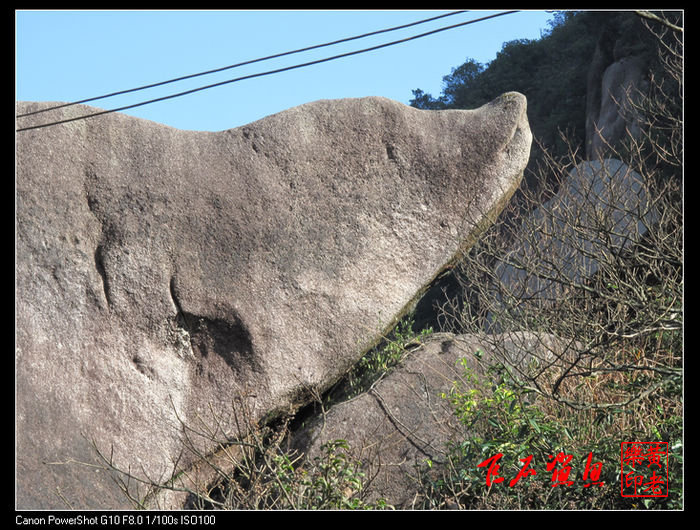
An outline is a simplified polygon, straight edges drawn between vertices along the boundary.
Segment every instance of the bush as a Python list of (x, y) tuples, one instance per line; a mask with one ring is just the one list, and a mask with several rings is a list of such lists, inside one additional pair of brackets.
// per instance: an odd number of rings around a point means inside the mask
[[(421, 508), (441, 508), (451, 505), (464, 509), (628, 509), (640, 508), (682, 509), (682, 422), (679, 386), (669, 386), (659, 393), (653, 401), (641, 402), (635, 406), (602, 411), (578, 410), (526, 393), (511, 381), (508, 370), (501, 366), (492, 366), (486, 378), (480, 378), (465, 365), (463, 379), (455, 383), (450, 393), (442, 396), (451, 402), (465, 429), (464, 439), (451, 444), (447, 463), (439, 468), (428, 462), (418, 470), (423, 488)], [(620, 441), (670, 441), (669, 496), (654, 499), (628, 498), (620, 496)], [(604, 384), (597, 388), (590, 381), (588, 391), (593, 393), (606, 392)], [(500, 466), (487, 483), (491, 464)]]

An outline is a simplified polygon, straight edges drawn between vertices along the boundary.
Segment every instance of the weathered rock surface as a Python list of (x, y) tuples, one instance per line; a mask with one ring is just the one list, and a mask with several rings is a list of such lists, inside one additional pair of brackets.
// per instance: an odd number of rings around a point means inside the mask
[(637, 139), (642, 131), (634, 107), (648, 91), (649, 83), (648, 77), (649, 57), (656, 54), (653, 50), (655, 46), (652, 35), (644, 26), (639, 16), (631, 13), (620, 13), (605, 20), (588, 70), (586, 106), (586, 159), (593, 160), (614, 156), (621, 142), (631, 137)]
[(648, 85), (646, 78), (647, 72), (647, 61), (640, 57), (631, 56), (623, 58), (609, 65), (605, 70), (600, 81), (600, 94), (595, 111), (590, 108), (592, 102), (589, 102), (589, 112), (586, 125), (587, 133), (587, 158), (596, 159), (613, 154), (615, 149), (619, 148), (620, 142), (630, 138), (639, 139), (641, 134), (641, 127), (638, 117), (638, 110), (634, 107), (640, 105), (640, 101), (646, 92)]
[(485, 337), (444, 333), (434, 334), (401, 365), (360, 396), (335, 405), (294, 435), (291, 446), (311, 458), (318, 455), (323, 444), (338, 439), (347, 440), (353, 457), (362, 461), (364, 474), (372, 478), (365, 493), (368, 501), (384, 500), (397, 508), (411, 508), (422, 492), (418, 480), (418, 468), (427, 469), (425, 462), (428, 458), (436, 469), (447, 462), (448, 442), (460, 443), (469, 434), (456, 415), (450, 401), (440, 396), (449, 394), (455, 382), (459, 382), (461, 391), (465, 392), (473, 387), (465, 377), (464, 359), (468, 368), (482, 378), (491, 363), (505, 361), (521, 370), (535, 359), (540, 367), (555, 362), (556, 356), (564, 351), (564, 342), (552, 336), (524, 332)]
[[(176, 460), (182, 469), (191, 464), (191, 456), (182, 455), (182, 424), (217, 427), (213, 437), (223, 439), (238, 435), (230, 404), (239, 396), (253, 397), (250, 420), (305, 403), (309, 387), (321, 391), (334, 382), (407, 310), (420, 292), (496, 215), (517, 187), (528, 158), (531, 139), (524, 96), (511, 92), (474, 111), (423, 112), (383, 98), (321, 101), (294, 108), (240, 128), (214, 133), (182, 131), (116, 113), (16, 134), (16, 500), (18, 509), (127, 507), (127, 499), (105, 473), (75, 462), (95, 462), (93, 443), (122, 469), (157, 479), (168, 477)], [(79, 105), (21, 119), (20, 126), (68, 118), (95, 110)], [(48, 106), (44, 103), (18, 103), (18, 114)], [(202, 440), (200, 451), (209, 452), (215, 443)]]
[[(560, 185), (558, 194), (538, 208), (523, 222), (515, 244), (496, 265), (495, 270), (501, 284), (500, 289), (509, 299), (520, 300), (539, 299), (557, 300), (566, 296), (570, 285), (579, 284), (596, 273), (601, 263), (639, 241), (656, 219), (653, 206), (653, 198), (649, 196), (643, 178), (620, 160), (606, 159), (601, 161), (589, 161), (579, 164)], [(491, 331), (500, 331), (500, 327), (493, 324), (495, 311), (489, 318)]]

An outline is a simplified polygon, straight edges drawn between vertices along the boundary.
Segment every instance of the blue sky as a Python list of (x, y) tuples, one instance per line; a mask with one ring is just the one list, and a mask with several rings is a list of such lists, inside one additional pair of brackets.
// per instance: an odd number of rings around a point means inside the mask
[[(370, 10), (344, 11), (24, 11), (16, 11), (16, 99), (26, 101), (74, 101), (225, 66), (270, 55), (421, 20), (451, 11)], [(407, 104), (412, 97), (412, 89), (419, 88), (438, 97), (441, 91), (442, 77), (469, 58), (488, 64), (506, 42), (516, 39), (538, 39), (554, 15), (541, 11), (521, 11), (393, 46), (308, 67), (229, 84), (177, 98), (123, 111), (128, 114), (183, 129), (216, 131), (240, 126), (271, 114), (309, 101), (347, 97), (384, 96)], [(384, 43), (499, 12), (500, 11), (470, 11), (406, 29), (242, 67), (126, 95), (92, 102), (95, 107), (110, 109), (254, 73), (289, 66)]]

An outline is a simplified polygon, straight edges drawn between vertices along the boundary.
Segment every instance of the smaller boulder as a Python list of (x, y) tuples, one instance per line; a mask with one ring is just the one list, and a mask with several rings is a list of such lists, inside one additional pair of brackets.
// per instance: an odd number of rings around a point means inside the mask
[(552, 363), (561, 358), (566, 343), (551, 336), (524, 332), (486, 337), (436, 332), (401, 365), (361, 395), (336, 405), (295, 433), (291, 442), (292, 447), (312, 458), (319, 455), (323, 444), (340, 438), (347, 441), (353, 456), (362, 462), (364, 474), (371, 479), (364, 493), (369, 503), (382, 499), (399, 510), (411, 508), (421, 492), (416, 469), (429, 460), (437, 467), (447, 462), (448, 442), (458, 442), (468, 435), (466, 428), (461, 424), (448, 399), (441, 397), (450, 393), (455, 381), (460, 381), (462, 390), (468, 389), (463, 362), (475, 373), (482, 376), (491, 364), (504, 361), (520, 371)]

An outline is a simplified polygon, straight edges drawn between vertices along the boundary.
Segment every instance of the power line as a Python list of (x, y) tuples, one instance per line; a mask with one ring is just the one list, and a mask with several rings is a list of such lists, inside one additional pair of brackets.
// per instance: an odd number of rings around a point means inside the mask
[(20, 128), (15, 130), (18, 132), (61, 124), (121, 111), (190, 94), (228, 84), (248, 79), (270, 75), (334, 60), (376, 50), (421, 38), (451, 29), (518, 12), (514, 10), (486, 16), (476, 19), (440, 28), (416, 35), (390, 42), (370, 47), (299, 64), (244, 76), (215, 83), (165, 96), (160, 97), (137, 103), (80, 116), (43, 124)]
[(402, 29), (467, 12), (466, 10), (461, 10), (448, 13), (406, 24), (337, 40), (330, 42), (311, 46), (238, 63), (206, 71), (179, 77), (138, 87), (110, 93), (103, 95), (84, 99), (26, 113), (16, 116), (18, 118), (24, 117), (57, 109), (98, 100), (143, 90), (202, 76), (268, 60), (337, 44)]

